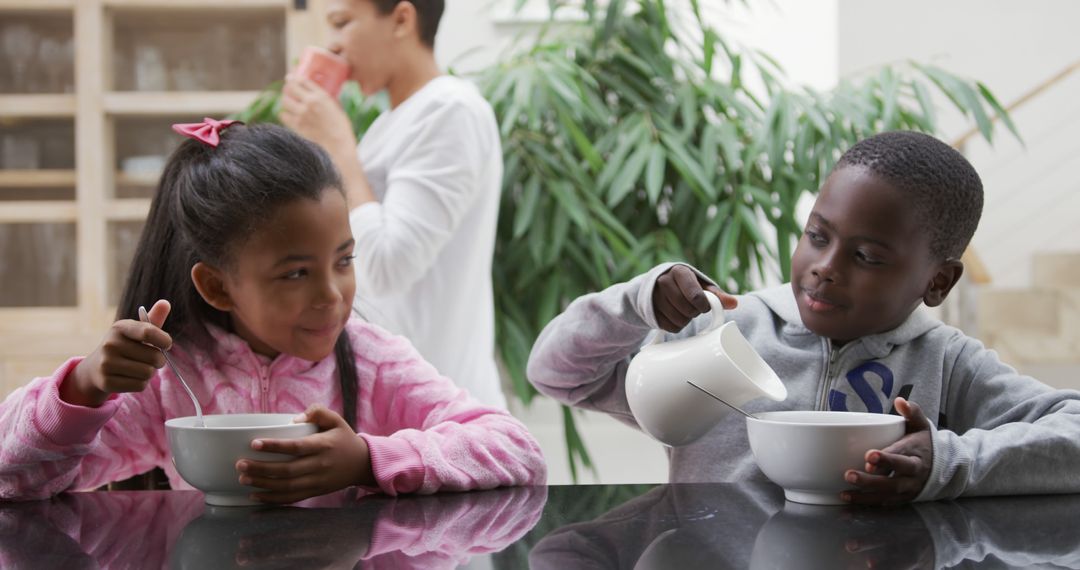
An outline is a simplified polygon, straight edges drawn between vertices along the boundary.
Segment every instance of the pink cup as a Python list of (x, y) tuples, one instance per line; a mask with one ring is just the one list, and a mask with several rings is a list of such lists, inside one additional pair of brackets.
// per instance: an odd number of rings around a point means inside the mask
[(336, 97), (342, 85), (349, 75), (349, 66), (346, 60), (340, 56), (320, 47), (308, 46), (303, 53), (295, 74), (313, 81), (319, 85), (328, 93)]

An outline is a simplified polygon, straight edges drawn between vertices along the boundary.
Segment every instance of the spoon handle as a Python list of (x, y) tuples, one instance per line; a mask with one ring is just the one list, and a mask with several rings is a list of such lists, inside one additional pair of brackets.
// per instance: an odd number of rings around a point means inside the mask
[(701, 391), (718, 401), (740, 413), (748, 418), (753, 418), (753, 415), (730, 403), (720, 398), (711, 392), (689, 380), (686, 380), (688, 384)]
[[(200, 403), (186, 382), (168, 354), (165, 350), (158, 348), (165, 358), (168, 365), (173, 373), (180, 381), (184, 389), (187, 393), (194, 405), (198, 419), (198, 425), (203, 425), (203, 414)], [(139, 316), (141, 321), (149, 323), (148, 313), (143, 305), (138, 308)]]

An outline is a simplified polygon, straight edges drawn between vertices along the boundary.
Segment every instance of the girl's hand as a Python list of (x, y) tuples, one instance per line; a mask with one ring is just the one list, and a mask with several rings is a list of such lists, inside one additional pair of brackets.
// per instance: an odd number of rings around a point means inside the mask
[(869, 450), (866, 454), (865, 472), (850, 470), (845, 473), (846, 480), (857, 487), (857, 491), (844, 492), (841, 497), (850, 503), (887, 505), (910, 502), (915, 499), (924, 487), (930, 473), (933, 459), (930, 423), (918, 405), (899, 397), (895, 401), (896, 408), (906, 419), (906, 436), (882, 450)]
[(322, 406), (315, 405), (309, 408), (298, 420), (316, 423), (321, 433), (297, 439), (257, 439), (252, 442), (252, 449), (297, 456), (293, 460), (282, 462), (269, 462), (241, 459), (236, 464), (240, 483), (267, 490), (252, 495), (256, 500), (272, 503), (291, 503), (307, 498), (326, 494), (353, 485), (375, 486), (369, 450), (366, 441), (357, 435), (340, 415)]
[(148, 382), (165, 363), (165, 358), (158, 349), (167, 350), (172, 346), (171, 336), (160, 328), (169, 314), (171, 307), (168, 301), (158, 300), (148, 312), (150, 323), (127, 319), (115, 322), (110, 328), (101, 345), (78, 365), (69, 377), (65, 379), (60, 388), (60, 398), (70, 404), (94, 407), (100, 406), (114, 393), (143, 391)]
[(716, 294), (725, 309), (734, 309), (737, 305), (737, 299), (711, 284), (701, 280), (693, 270), (684, 265), (676, 265), (657, 278), (652, 295), (652, 300), (656, 318), (661, 328), (669, 332), (677, 332), (683, 329), (691, 320), (699, 315), (710, 311), (711, 307), (705, 295), (706, 290)]
[(328, 151), (332, 158), (356, 153), (356, 140), (352, 130), (352, 123), (336, 99), (311, 80), (290, 74), (283, 87), (279, 117), (282, 123), (302, 136), (318, 144)]

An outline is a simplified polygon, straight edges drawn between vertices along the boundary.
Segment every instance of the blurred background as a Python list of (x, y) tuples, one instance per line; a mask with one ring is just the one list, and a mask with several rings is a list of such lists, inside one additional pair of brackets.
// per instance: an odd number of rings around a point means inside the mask
[[(324, 43), (323, 0), (0, 0), (0, 397), (36, 376), (50, 373), (69, 356), (92, 351), (107, 327), (161, 168), (178, 141), (168, 125), (251, 110), (261, 91), (282, 78), (305, 45)], [(836, 114), (885, 113), (856, 134), (906, 126), (930, 131), (964, 151), (983, 177), (987, 205), (967, 259), (967, 278), (937, 315), (998, 349), (1004, 360), (1054, 386), (1080, 388), (1080, 177), (1080, 104), (1080, 43), (1074, 35), (1080, 4), (1067, 0), (974, 0), (890, 2), (882, 0), (776, 0), (765, 2), (701, 2), (696, 17), (691, 4), (667, 3), (671, 20), (684, 22), (698, 46), (707, 45), (713, 29), (729, 52), (720, 72), (705, 65), (705, 74), (738, 71), (737, 53), (766, 54), (774, 72), (747, 77), (743, 97), (779, 102), (778, 93), (813, 101), (871, 83), (878, 111), (859, 110), (857, 101), (831, 98)], [(551, 482), (659, 482), (668, 479), (663, 448), (636, 431), (596, 414), (568, 413), (521, 385), (520, 364), (535, 329), (576, 295), (656, 259), (695, 255), (692, 247), (654, 247), (627, 237), (626, 251), (606, 247), (610, 273), (557, 288), (518, 331), (513, 310), (501, 304), (501, 332), (518, 343), (501, 347), (513, 411), (538, 435), (551, 467)], [(582, 2), (564, 5), (552, 15), (548, 2), (505, 0), (448, 1), (435, 52), (443, 68), (477, 79), (501, 118), (508, 165), (515, 162), (517, 117), (544, 107), (547, 86), (516, 80), (538, 39), (574, 37), (600, 29)], [(698, 172), (681, 151), (701, 149), (688, 138), (665, 139), (655, 185), (647, 167), (639, 165), (640, 178), (606, 180), (599, 166), (566, 186), (584, 196), (594, 181), (617, 219), (647, 208), (670, 239), (686, 238), (678, 219), (680, 184)], [(509, 166), (496, 272), (520, 262), (514, 246), (549, 239), (527, 229), (555, 214), (568, 216), (585, 231), (602, 226), (597, 208), (560, 197), (558, 210), (526, 209), (529, 182)], [(950, 88), (950, 80), (926, 75), (930, 106), (927, 122), (888, 122), (891, 67), (911, 64), (933, 65), (964, 81), (980, 82), (1008, 112), (1019, 138), (1004, 128), (983, 93)], [(772, 248), (750, 248), (715, 269), (731, 288), (745, 289), (783, 281), (785, 231), (767, 206), (747, 220), (747, 241), (760, 226), (777, 228)], [(787, 205), (800, 225), (812, 197), (814, 179), (829, 162), (816, 162)], [(768, 104), (761, 106), (762, 124), (733, 139), (745, 151), (775, 135)], [(636, 54), (642, 76), (679, 82), (682, 75), (655, 68), (655, 55)], [(600, 60), (612, 43), (571, 44), (574, 58)], [(794, 114), (788, 127), (794, 141), (814, 118), (809, 105)], [(593, 466), (572, 472), (569, 447), (588, 450)], [(524, 305), (548, 294), (506, 289), (503, 297)], [(619, 45), (635, 57), (628, 23)], [(593, 141), (605, 158), (616, 154), (598, 135)], [(711, 257), (722, 236), (701, 237)], [(502, 98), (520, 93), (517, 110), (501, 106)], [(840, 148), (851, 138), (824, 127)], [(575, 276), (577, 268), (553, 266), (557, 275)], [(648, 4), (631, 0), (621, 4), (630, 13)], [(623, 103), (607, 97), (600, 103), (614, 110)], [(625, 225), (635, 237), (656, 233)], [(551, 145), (561, 144), (555, 125)]]

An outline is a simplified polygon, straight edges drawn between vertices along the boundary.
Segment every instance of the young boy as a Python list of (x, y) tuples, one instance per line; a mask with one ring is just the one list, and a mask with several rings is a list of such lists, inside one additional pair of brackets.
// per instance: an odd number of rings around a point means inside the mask
[(336, 100), (310, 80), (290, 75), (283, 90), (281, 122), (328, 150), (345, 183), (355, 241), (358, 310), (374, 322), (409, 339), (426, 360), (485, 404), (506, 408), (495, 361), (492, 262), (502, 179), (502, 152), (494, 111), (471, 82), (442, 74), (434, 56), (435, 39), (444, 6), (443, 0), (328, 0), (326, 16), (330, 31), (328, 48), (344, 57), (350, 65), (350, 76), (367, 96), (386, 91), (391, 108), (373, 123), (357, 146), (350, 121)]
[[(709, 323), (703, 289), (716, 292), (745, 336), (785, 383), (789, 394), (785, 402), (750, 401), (747, 410), (796, 409), (901, 413), (907, 420), (907, 436), (885, 449), (867, 451), (865, 471), (849, 471), (843, 476), (858, 489), (841, 495), (848, 502), (882, 504), (973, 495), (1079, 492), (1080, 484), (1080, 392), (1053, 389), (1008, 367), (980, 342), (915, 310), (921, 304), (939, 306), (964, 270), (960, 258), (976, 228), (982, 209), (982, 183), (971, 165), (957, 151), (928, 135), (897, 131), (865, 139), (846, 152), (823, 185), (792, 259), (792, 283), (735, 298), (722, 292), (706, 276), (686, 265), (664, 264), (628, 282), (577, 299), (540, 334), (529, 359), (528, 376), (540, 391), (570, 405), (605, 412), (635, 426), (624, 392), (626, 365), (655, 328), (688, 337)], [(669, 450), (671, 482), (722, 481), (763, 478), (749, 451), (744, 419), (732, 413), (695, 443)]]

